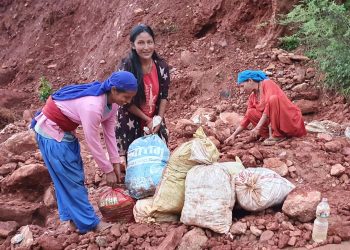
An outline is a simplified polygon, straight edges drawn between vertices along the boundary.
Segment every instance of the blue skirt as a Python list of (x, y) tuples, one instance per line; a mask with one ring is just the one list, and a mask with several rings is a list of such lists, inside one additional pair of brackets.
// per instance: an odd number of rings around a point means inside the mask
[(44, 161), (54, 184), (56, 195), (60, 219), (62, 221), (72, 220), (78, 229), (80, 233), (85, 233), (96, 228), (100, 220), (97, 216), (93, 208), (88, 199), (88, 193), (84, 183), (84, 172), (82, 159), (80, 153), (80, 146), (77, 138), (72, 137), (70, 141), (66, 140), (59, 142), (54, 139), (47, 138), (37, 133), (36, 134), (36, 139)]

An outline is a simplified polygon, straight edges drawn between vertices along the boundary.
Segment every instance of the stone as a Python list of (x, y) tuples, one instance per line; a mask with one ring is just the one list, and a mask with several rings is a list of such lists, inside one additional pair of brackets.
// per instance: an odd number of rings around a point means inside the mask
[(16, 169), (17, 165), (16, 163), (12, 162), (10, 163), (4, 164), (0, 166), (0, 175), (5, 176), (12, 172)]
[(262, 230), (259, 229), (255, 226), (250, 226), (250, 228), (249, 228), (253, 235), (258, 236), (260, 236), (262, 234)]
[(278, 248), (282, 249), (287, 246), (290, 238), (288, 235), (284, 234), (282, 234), (279, 238), (278, 244)]
[(342, 147), (341, 143), (340, 143), (337, 141), (331, 141), (326, 143), (325, 142), (324, 146), (326, 150), (326, 151), (330, 152), (334, 152), (335, 153), (341, 151)]
[(288, 242), (289, 247), (290, 246), (294, 246), (296, 243), (296, 237), (291, 237)]
[(219, 116), (220, 120), (222, 120), (229, 128), (234, 129), (238, 127), (243, 117), (237, 113), (233, 112), (221, 112)]
[(345, 173), (345, 169), (346, 171), (345, 167), (340, 164), (336, 164), (332, 166), (331, 169), (331, 176), (340, 176)]
[(350, 156), (350, 147), (344, 147), (342, 151), (342, 154), (346, 156)]
[(97, 245), (101, 248), (102, 247), (106, 247), (108, 244), (107, 240), (105, 236), (97, 236), (95, 241)]
[(99, 63), (102, 64), (106, 64), (106, 61), (102, 59), (102, 61), (101, 59)]
[(200, 250), (204, 247), (208, 240), (208, 238), (205, 233), (201, 228), (197, 228), (197, 227), (193, 229), (185, 234), (181, 240), (180, 244), (177, 249), (178, 250)]
[(152, 231), (152, 229), (146, 224), (134, 224), (130, 226), (129, 225), (128, 232), (131, 237), (137, 238), (142, 237), (148, 233)]
[(51, 64), (46, 67), (49, 69), (53, 69), (57, 67), (57, 64)]
[(13, 135), (4, 142), (2, 143), (2, 147), (9, 151), (18, 155), (20, 155), (24, 153), (25, 152), (32, 151), (36, 151), (37, 147), (37, 144), (35, 138), (34, 132), (30, 130), (22, 132), (18, 133), (17, 133)]
[(242, 160), (241, 158), (242, 164), (246, 167), (256, 167), (257, 165), (255, 159), (255, 157), (249, 154), (245, 154), (244, 156), (243, 154)]
[[(293, 78), (294, 81), (298, 83), (303, 83), (305, 79), (306, 70), (305, 69), (301, 67), (297, 67), (296, 70), (296, 74)], [(293, 89), (294, 91), (294, 88)]]
[(6, 238), (14, 233), (15, 233), (19, 226), (17, 222), (15, 221), (0, 221), (0, 238)]
[(260, 151), (255, 147), (252, 148), (248, 150), (250, 151), (248, 151), (249, 153), (250, 154), (255, 157), (255, 159), (259, 160), (263, 160), (263, 157)]
[(260, 237), (259, 241), (262, 242), (266, 242), (271, 239), (274, 235), (274, 232), (270, 231), (271, 230), (267, 230), (263, 232)]
[(276, 231), (279, 229), (279, 224), (276, 222), (269, 222), (268, 224), (267, 222), (266, 228), (267, 230)]
[(127, 233), (123, 234), (120, 238), (120, 246), (124, 246), (128, 245), (130, 239), (130, 235)]
[(274, 171), (280, 175), (282, 177), (287, 175), (288, 173), (288, 169), (287, 164), (277, 158), (267, 158), (269, 159), (264, 159), (264, 163), (263, 167), (268, 168)]
[(307, 68), (306, 73), (306, 79), (310, 79), (314, 77), (316, 74), (316, 70), (313, 68)]
[(338, 236), (334, 236), (333, 239), (334, 244), (340, 244), (342, 241), (342, 239)]
[(288, 169), (289, 172), (292, 173), (296, 172), (297, 170), (295, 166), (290, 166)]
[(44, 195), (43, 200), (46, 207), (51, 208), (56, 207), (56, 201), (54, 191), (52, 187), (50, 187), (45, 191)]
[(302, 222), (309, 222), (315, 218), (315, 214), (316, 208), (321, 199), (321, 192), (314, 190), (306, 190), (303, 188), (296, 188), (288, 195), (283, 205), (282, 210), (285, 214)]
[(194, 57), (193, 53), (187, 50), (185, 50), (181, 52), (180, 56), (180, 60), (183, 66), (186, 67), (190, 66), (193, 61), (194, 61)]
[(298, 106), (300, 109), (303, 115), (311, 114), (319, 112), (318, 111), (319, 107), (319, 103), (318, 101), (314, 101), (301, 99), (301, 100), (294, 101), (294, 104)]
[(246, 233), (248, 226), (247, 228), (247, 223), (242, 222), (238, 221), (238, 222), (232, 224), (231, 228), (230, 230), (231, 234), (237, 235), (241, 235)]
[(157, 248), (157, 250), (175, 250), (176, 248), (180, 243), (183, 236), (186, 231), (186, 226), (183, 225), (179, 227), (171, 230), (164, 239), (161, 243)]
[(33, 117), (33, 115), (31, 111), (29, 110), (24, 110), (23, 112), (22, 119), (27, 122), (31, 122), (31, 121)]
[(30, 188), (34, 188), (37, 190), (44, 190), (48, 187), (51, 182), (51, 179), (48, 172), (47, 168), (41, 164), (29, 164), (31, 165), (26, 165), (16, 170), (5, 180), (1, 183), (2, 189), (14, 192), (21, 188), (24, 189)]
[(308, 61), (311, 60), (307, 57), (302, 55), (297, 55), (293, 54), (289, 56), (291, 60), (298, 61)]
[(288, 55), (284, 54), (279, 54), (277, 57), (279, 61), (285, 64), (292, 64), (292, 62)]
[(333, 139), (332, 135), (331, 135), (327, 133), (318, 133), (317, 136), (317, 138), (323, 141), (324, 141), (328, 142), (333, 140)]
[(118, 238), (121, 236), (120, 225), (121, 224), (115, 224), (111, 227), (110, 231), (112, 235)]
[(60, 250), (65, 248), (62, 245), (55, 237), (44, 234), (38, 239), (38, 243), (41, 248), (39, 249), (46, 250)]

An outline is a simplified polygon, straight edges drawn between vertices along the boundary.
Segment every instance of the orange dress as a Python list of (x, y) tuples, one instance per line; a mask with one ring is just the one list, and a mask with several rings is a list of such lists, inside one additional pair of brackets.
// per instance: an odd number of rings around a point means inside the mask
[(246, 128), (251, 122), (255, 128), (263, 114), (267, 114), (268, 119), (262, 127), (259, 134), (264, 137), (269, 137), (268, 128), (269, 123), (272, 129), (272, 137), (300, 137), (306, 135), (306, 131), (303, 118), (300, 109), (288, 99), (286, 95), (274, 81), (270, 80), (262, 80), (260, 88), (260, 101), (255, 93), (252, 93), (249, 97), (248, 104), (248, 108), (240, 126)]

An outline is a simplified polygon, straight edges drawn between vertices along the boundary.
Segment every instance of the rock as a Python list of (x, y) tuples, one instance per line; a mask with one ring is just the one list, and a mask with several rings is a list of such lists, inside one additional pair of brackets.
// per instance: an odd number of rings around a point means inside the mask
[(230, 231), (231, 234), (237, 235), (241, 235), (246, 233), (247, 229), (247, 224), (243, 222), (238, 221), (238, 222), (232, 224)]
[(208, 238), (205, 233), (201, 228), (195, 228), (188, 232), (187, 232), (181, 240), (179, 247), (176, 249), (181, 250), (199, 250), (203, 249), (204, 246), (208, 240)]
[[(15, 204), (11, 202), (0, 203), (0, 221), (14, 221), (18, 222), (20, 226), (29, 224), (32, 222), (33, 216), (38, 210), (42, 205), (38, 203), (30, 203), (16, 200)], [(21, 206), (17, 205), (21, 203)]]
[(179, 245), (184, 233), (186, 232), (186, 226), (183, 225), (169, 232), (168, 233), (166, 237), (156, 249), (157, 250), (175, 250), (178, 245)]
[[(87, 250), (99, 250), (100, 249), (98, 245), (94, 243), (90, 243), (88, 247), (87, 246)], [(64, 249), (67, 250), (67, 249), (68, 248)]]
[(288, 245), (293, 246), (295, 245), (296, 241), (296, 237), (291, 237), (288, 242)]
[(102, 59), (102, 61), (101, 59), (99, 63), (102, 64), (106, 64), (106, 61)]
[(0, 221), (0, 238), (6, 238), (10, 235), (16, 232), (16, 231), (19, 226), (17, 222), (15, 221)]
[(46, 207), (51, 208), (56, 206), (56, 201), (54, 191), (52, 187), (51, 187), (47, 188), (47, 189), (44, 194), (43, 200)]
[(283, 248), (287, 246), (290, 238), (288, 235), (284, 234), (282, 234), (279, 238), (278, 244), (278, 248), (282, 249)]
[(102, 247), (106, 247), (108, 244), (107, 240), (105, 236), (97, 236), (95, 241), (97, 245), (101, 248)]
[(302, 55), (297, 55), (293, 54), (289, 56), (291, 60), (300, 61), (308, 61), (311, 60), (307, 57)]
[(340, 178), (339, 179), (342, 183), (349, 184), (350, 183), (349, 178), (350, 177), (346, 174), (342, 174)]
[(143, 14), (144, 12), (145, 11), (141, 8), (138, 8), (134, 10), (134, 14)]
[(306, 73), (306, 79), (310, 79), (314, 77), (316, 74), (316, 70), (313, 68), (307, 68)]
[(180, 60), (183, 66), (186, 67), (187, 67), (192, 64), (194, 60), (194, 56), (193, 53), (187, 50), (183, 51), (182, 51), (180, 55)]
[(23, 112), (22, 119), (26, 121), (27, 122), (31, 122), (31, 121), (33, 117), (33, 115), (31, 111), (29, 110), (24, 110)]
[(296, 167), (294, 166), (292, 166), (288, 168), (288, 171), (291, 173), (293, 173), (297, 171)]
[(306, 72), (304, 68), (300, 67), (299, 67), (297, 68), (296, 69), (296, 74), (293, 78), (293, 80), (294, 80), (298, 83), (303, 83), (305, 79), (305, 76)]
[(262, 230), (259, 229), (255, 226), (250, 226), (250, 228), (249, 228), (253, 235), (257, 236), (257, 237), (261, 235), (262, 234)]
[(287, 197), (283, 205), (282, 210), (285, 214), (302, 222), (309, 222), (315, 218), (315, 214), (316, 208), (321, 199), (321, 194), (319, 191), (311, 190), (306, 190), (302, 188), (297, 188), (291, 192)]
[(228, 45), (227, 40), (225, 39), (223, 39), (219, 41), (218, 44), (219, 45), (223, 48), (227, 47)]
[(112, 235), (118, 238), (121, 236), (120, 226), (122, 225), (119, 224), (115, 224), (111, 227), (110, 231)]
[(243, 155), (242, 159), (241, 159), (244, 166), (247, 167), (256, 167), (257, 165), (255, 159), (255, 157), (249, 154), (244, 154), (246, 155)]
[(318, 133), (317, 136), (318, 139), (329, 142), (330, 141), (334, 140), (333, 139), (332, 135), (325, 133)]
[(4, 142), (2, 143), (2, 147), (3, 147), (7, 150), (18, 155), (20, 155), (28, 151), (35, 151), (37, 148), (37, 144), (34, 136), (34, 132), (29, 130), (23, 132), (17, 133), (13, 135)]
[(129, 243), (130, 237), (129, 233), (127, 233), (123, 234), (120, 238), (120, 246), (125, 246)]
[(255, 147), (254, 147), (250, 149), (249, 150), (248, 152), (258, 160), (263, 160), (263, 156), (259, 150)]
[(287, 164), (277, 158), (267, 158), (269, 159), (264, 159), (264, 163), (263, 167), (268, 168), (274, 171), (283, 177), (284, 175), (285, 177), (288, 173), (288, 169)]
[(269, 222), (266, 226), (266, 228), (267, 230), (276, 231), (279, 229), (279, 224), (276, 222)]
[(339, 176), (343, 174), (344, 172), (345, 174), (345, 167), (340, 164), (336, 164), (332, 166), (331, 171), (331, 176)]
[(300, 109), (303, 115), (311, 114), (319, 112), (318, 111), (319, 105), (318, 101), (302, 100), (296, 100), (298, 101), (294, 101), (294, 104), (298, 106)]
[(38, 190), (44, 190), (48, 187), (51, 182), (51, 179), (49, 175), (48, 171), (46, 167), (40, 164), (29, 164), (31, 165), (26, 165), (16, 170), (2, 182), (2, 187), (5, 190), (12, 191), (12, 192), (16, 191), (20, 188), (34, 188)]
[(328, 235), (336, 235), (338, 236), (344, 241), (350, 240), (350, 226), (348, 221), (343, 219), (345, 218), (342, 216), (336, 215), (332, 215), (334, 216), (330, 216), (329, 221), (329, 228)]
[(39, 249), (46, 250), (60, 250), (65, 248), (62, 245), (55, 237), (44, 234), (38, 239), (38, 243), (41, 248)]
[(129, 225), (128, 232), (131, 237), (137, 238), (142, 237), (148, 233), (152, 231), (152, 229), (146, 224), (134, 224), (130, 226)]
[(346, 156), (350, 156), (350, 147), (344, 147), (342, 151), (342, 154)]
[(326, 151), (331, 152), (337, 152), (341, 151), (342, 147), (342, 145), (337, 141), (332, 141), (328, 142), (324, 144)]
[(16, 163), (10, 162), (12, 163), (8, 163), (0, 166), (0, 175), (5, 176), (12, 172), (16, 169), (17, 165)]
[(338, 236), (334, 236), (333, 239), (334, 244), (340, 244), (342, 241), (342, 239)]
[(279, 61), (285, 64), (292, 64), (292, 62), (288, 55), (284, 54), (279, 54), (277, 57)]
[(222, 120), (227, 126), (228, 127), (232, 129), (236, 129), (239, 125), (243, 117), (237, 113), (233, 112), (222, 112), (224, 113), (220, 113), (219, 118), (220, 116), (220, 120)]
[(260, 237), (259, 241), (262, 242), (266, 242), (272, 238), (274, 234), (275, 233), (269, 230), (267, 230), (263, 232)]
[(292, 90), (295, 92), (299, 92), (306, 91), (308, 88), (308, 84), (306, 83), (301, 83), (303, 84), (299, 84), (293, 87)]

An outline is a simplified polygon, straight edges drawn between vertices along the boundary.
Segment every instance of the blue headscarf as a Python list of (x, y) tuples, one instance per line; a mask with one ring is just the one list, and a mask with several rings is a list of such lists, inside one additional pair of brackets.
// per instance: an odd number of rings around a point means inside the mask
[(246, 70), (244, 71), (243, 71), (238, 74), (237, 85), (239, 85), (244, 82), (250, 79), (254, 80), (255, 81), (259, 82), (266, 79), (269, 79), (265, 73), (263, 71), (259, 70)]
[(101, 83), (97, 81), (85, 84), (77, 84), (65, 86), (52, 94), (52, 100), (69, 100), (78, 98), (86, 96), (98, 96), (107, 92), (110, 91), (113, 86), (122, 91), (137, 92), (138, 86), (137, 81), (135, 77), (132, 73), (125, 71), (120, 71), (116, 72), (113, 72), (111, 76), (108, 79)]

